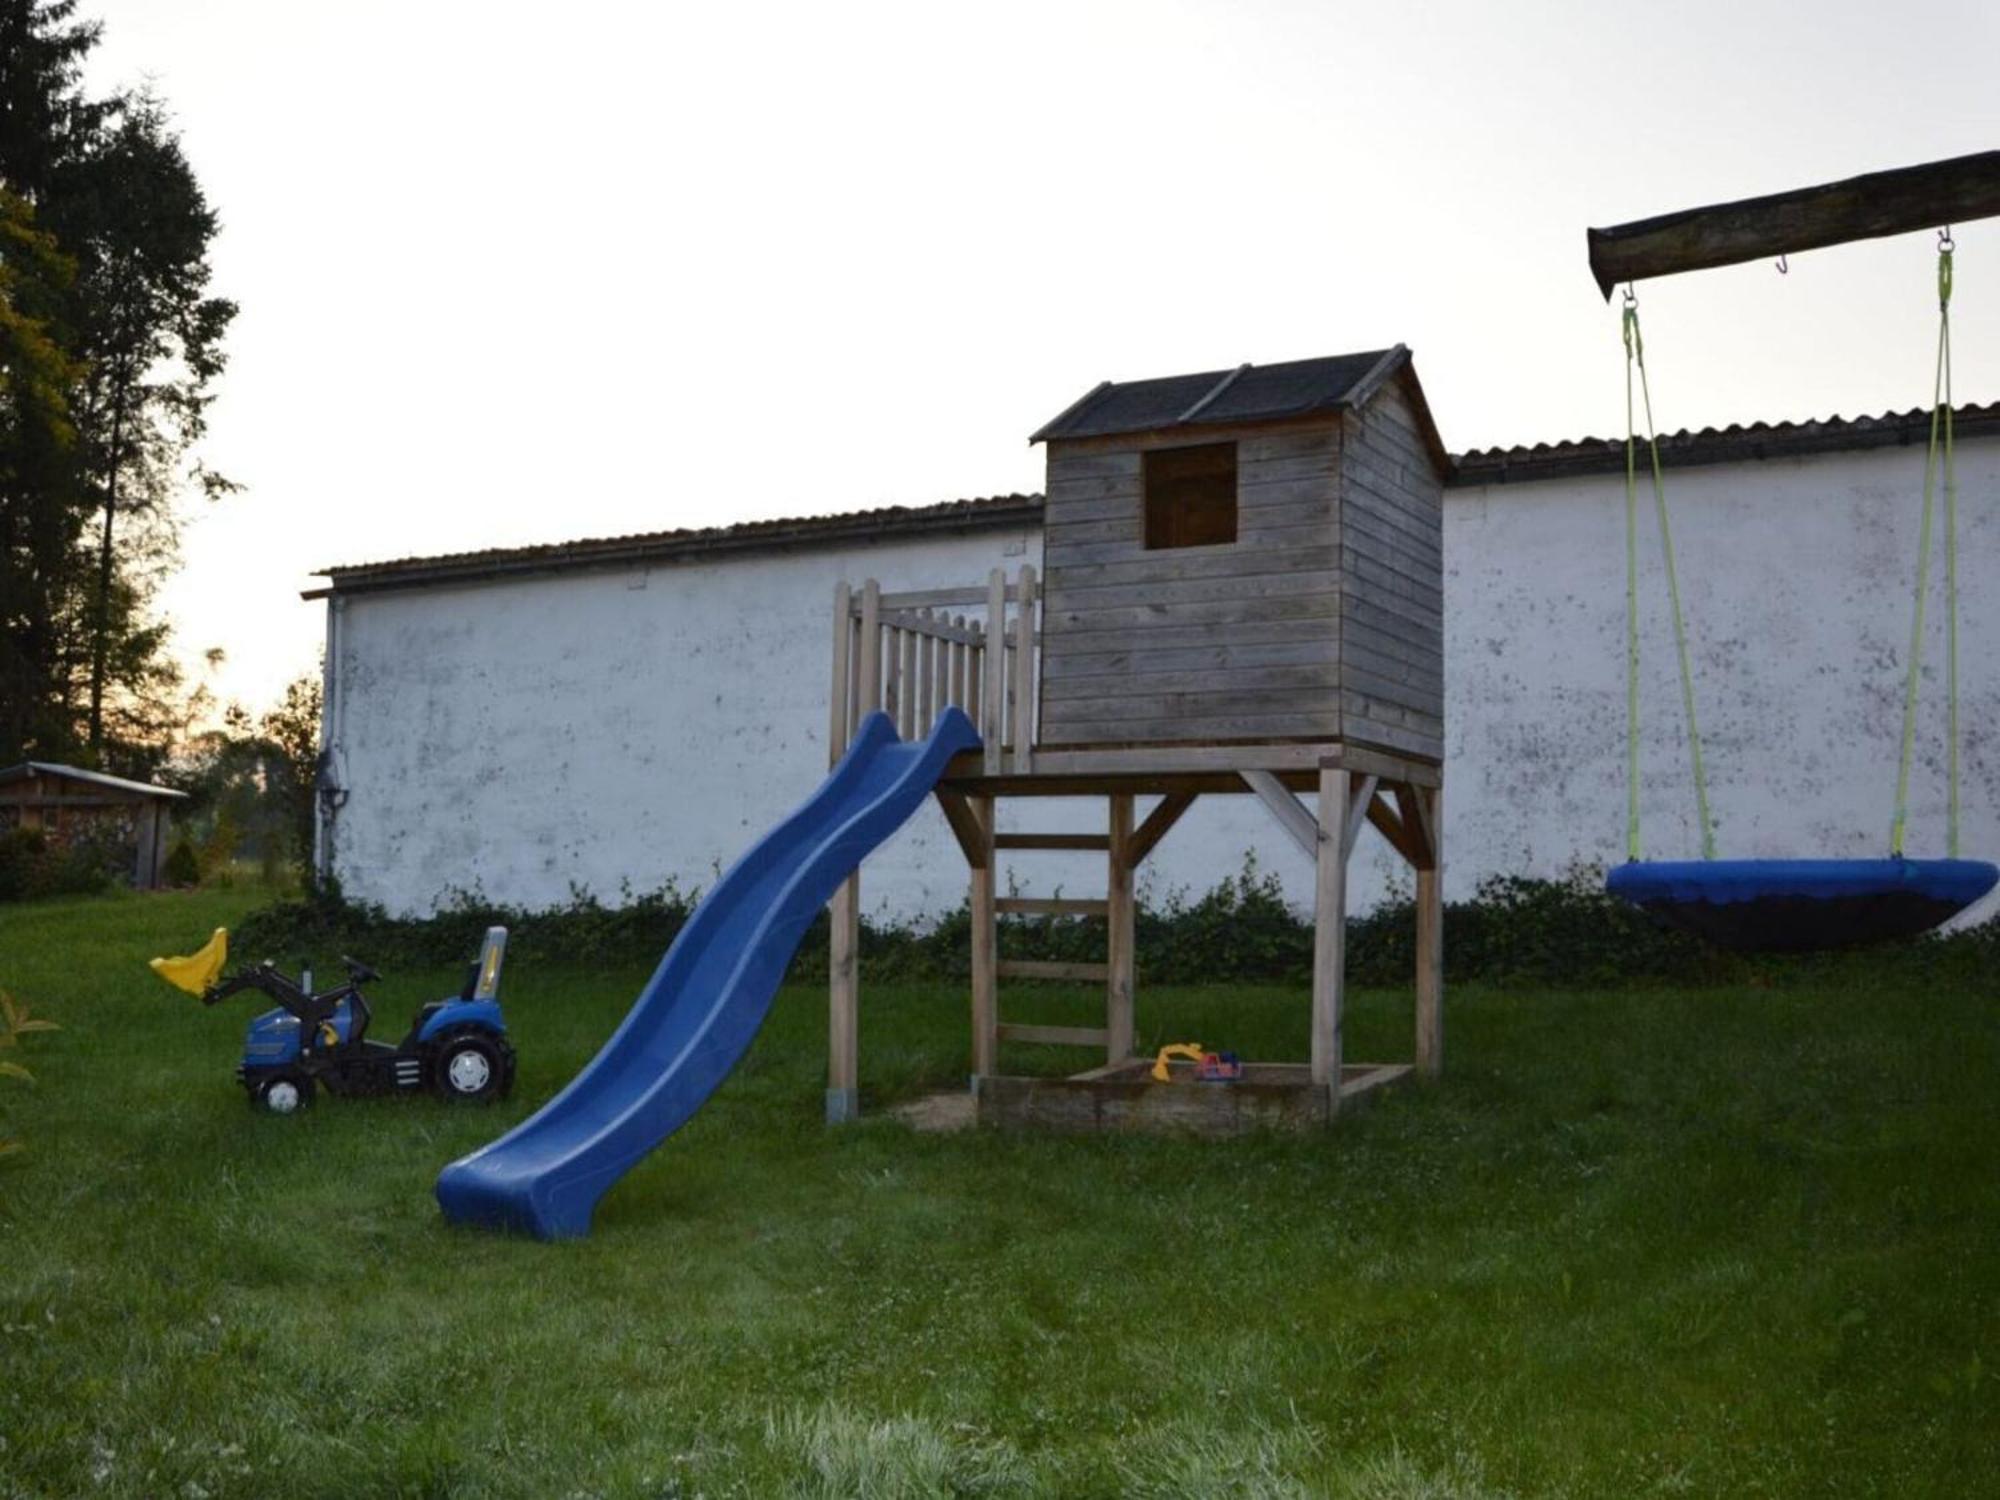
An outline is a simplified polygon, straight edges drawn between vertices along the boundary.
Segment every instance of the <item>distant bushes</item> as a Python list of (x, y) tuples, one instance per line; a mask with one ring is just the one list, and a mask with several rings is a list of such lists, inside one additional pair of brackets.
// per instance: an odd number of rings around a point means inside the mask
[[(1749, 958), (1720, 952), (1665, 927), (1603, 892), (1600, 871), (1580, 869), (1557, 881), (1504, 875), (1482, 882), (1472, 900), (1448, 904), (1444, 923), (1446, 975), (1453, 982), (1593, 988), (1639, 985), (1778, 984), (1860, 977), (2000, 990), (2000, 920), (1957, 934), (1850, 953), (1790, 958)], [(700, 896), (671, 885), (611, 908), (580, 890), (565, 907), (530, 913), (463, 898), (429, 919), (395, 919), (337, 893), (269, 906), (248, 919), (236, 935), (237, 952), (279, 958), (346, 951), (380, 965), (443, 966), (470, 960), (487, 925), (507, 925), (513, 959), (639, 965), (655, 961), (677, 935)], [(1247, 862), (1241, 872), (1197, 898), (1178, 891), (1140, 907), (1136, 922), (1140, 975), (1149, 983), (1259, 982), (1305, 984), (1312, 967), (1312, 926), (1284, 901), (1277, 877)], [(969, 975), (970, 913), (963, 906), (928, 924), (863, 921), (860, 961), (871, 978), (963, 982)], [(1414, 903), (1402, 897), (1348, 922), (1347, 973), (1356, 985), (1407, 985), (1415, 964)], [(1008, 917), (1001, 920), (1000, 950), (1008, 958), (1102, 961), (1103, 925), (1095, 919)], [(802, 943), (791, 970), (794, 979), (825, 978), (828, 918), (822, 913)]]
[(0, 833), (0, 902), (34, 900), (53, 896), (95, 893), (107, 889), (123, 868), (129, 849), (115, 841), (80, 837), (62, 842), (51, 841), (41, 829), (15, 828)]

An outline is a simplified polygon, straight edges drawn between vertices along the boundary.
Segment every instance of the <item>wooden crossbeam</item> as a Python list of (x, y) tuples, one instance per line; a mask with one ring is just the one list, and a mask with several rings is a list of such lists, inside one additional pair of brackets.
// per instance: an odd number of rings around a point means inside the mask
[(1390, 807), (1380, 791), (1369, 802), (1368, 819), (1390, 844), (1414, 867), (1421, 867), (1427, 856), (1419, 837)]
[(1420, 788), (1398, 786), (1396, 792), (1402, 823), (1413, 835), (1419, 851), (1413, 861), (1419, 870), (1435, 868), (1437, 862), (1438, 838), (1431, 799), (1435, 794)]
[(1767, 258), (2000, 215), (2000, 151), (1989, 151), (1916, 166), (1872, 173), (1817, 186), (1670, 213), (1607, 228), (1591, 228), (1587, 234), (1590, 268), (1606, 299), (1619, 283)]
[(997, 963), (997, 974), (1002, 978), (1079, 982), (1103, 982), (1109, 977), (1109, 965), (1101, 962), (1074, 962), (1031, 960), (1003, 960)]
[(1104, 1047), (1107, 1043), (1107, 1031), (1101, 1027), (1078, 1027), (1028, 1024), (1002, 1023), (998, 1028), (999, 1040), (1040, 1044), (1085, 1047)]
[(959, 793), (940, 787), (934, 792), (946, 819), (971, 869), (982, 870), (988, 867), (990, 857), (987, 838), (967, 799)]
[(995, 901), (996, 910), (1002, 914), (1101, 917), (1108, 915), (1109, 901), (1100, 899), (1005, 897)]
[(1343, 853), (1352, 851), (1366, 817), (1370, 805), (1374, 801), (1379, 780), (1376, 776), (1368, 775), (1358, 779), (1350, 795), (1349, 807), (1343, 832)]
[(1317, 861), (1319, 855), (1320, 827), (1317, 820), (1282, 783), (1273, 772), (1247, 769), (1238, 774), (1273, 815), (1280, 826), (1298, 845), (1309, 860)]
[(1144, 861), (1158, 843), (1195, 801), (1194, 793), (1177, 793), (1164, 796), (1132, 834), (1126, 850), (1129, 865), (1135, 867)]
[(1108, 852), (1110, 845), (1109, 834), (1050, 834), (1015, 833), (995, 835), (994, 846), (1002, 850), (1084, 851)]

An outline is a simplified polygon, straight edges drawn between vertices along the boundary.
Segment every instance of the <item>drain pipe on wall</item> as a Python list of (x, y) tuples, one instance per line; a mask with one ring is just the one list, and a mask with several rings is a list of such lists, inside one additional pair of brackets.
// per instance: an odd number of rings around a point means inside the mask
[(344, 784), (344, 757), (341, 744), (341, 624), (346, 602), (337, 592), (327, 597), (326, 632), (323, 659), (321, 745), (315, 780), (316, 805), (314, 867), (319, 881), (324, 882), (334, 873), (336, 817), (348, 794)]

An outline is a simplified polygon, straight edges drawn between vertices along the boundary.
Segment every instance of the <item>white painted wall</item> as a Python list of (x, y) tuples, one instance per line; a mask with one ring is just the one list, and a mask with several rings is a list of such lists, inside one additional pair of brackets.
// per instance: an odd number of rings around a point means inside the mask
[[(888, 590), (978, 583), (992, 566), (1039, 560), (1039, 536), (1021, 530), (349, 597), (334, 631), (330, 728), (348, 798), (335, 826), (334, 865), (348, 893), (402, 912), (425, 912), (461, 889), (532, 909), (588, 889), (608, 902), (664, 883), (706, 884), (824, 774), (832, 585), (874, 575)], [(1887, 847), (1923, 454), (1891, 449), (1693, 469), (1669, 474), (1719, 841), (1725, 855), (1869, 855)], [(1624, 822), (1623, 477), (1591, 477), (1447, 493), (1447, 894), (1457, 899), (1494, 872), (1554, 875), (1575, 862), (1622, 859)], [(2000, 850), (2000, 451), (2000, 441), (1960, 445), (1962, 753), (1965, 852), (1988, 857)], [(1643, 512), (1645, 845), (1655, 858), (1698, 849), (1656, 531)], [(1299, 903), (1309, 899), (1310, 868), (1250, 797), (1204, 799), (1160, 846), (1143, 880), (1150, 891), (1209, 889), (1254, 851)], [(869, 912), (936, 913), (964, 899), (964, 867), (935, 808), (928, 808), (866, 865), (863, 896)], [(1943, 852), (1942, 611), (1935, 591), (1910, 852)], [(1089, 856), (1019, 855), (1002, 874), (1028, 893), (1098, 894), (1103, 876)], [(1095, 828), (1102, 801), (1007, 806), (1009, 827)], [(1371, 830), (1357, 854), (1355, 904), (1366, 908), (1399, 878), (1395, 859)]]

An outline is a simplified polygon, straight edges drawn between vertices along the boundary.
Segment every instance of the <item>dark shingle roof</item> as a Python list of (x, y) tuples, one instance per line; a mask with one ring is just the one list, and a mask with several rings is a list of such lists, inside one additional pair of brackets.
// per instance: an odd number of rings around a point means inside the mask
[(1102, 383), (1036, 432), (1030, 442), (1093, 437), (1193, 426), (1249, 423), (1309, 415), (1358, 405), (1410, 360), (1407, 347), (1399, 345), (1389, 349), (1145, 380)]

